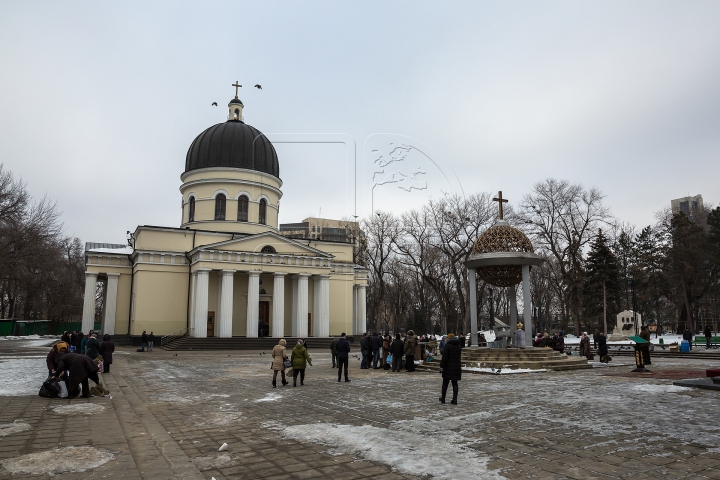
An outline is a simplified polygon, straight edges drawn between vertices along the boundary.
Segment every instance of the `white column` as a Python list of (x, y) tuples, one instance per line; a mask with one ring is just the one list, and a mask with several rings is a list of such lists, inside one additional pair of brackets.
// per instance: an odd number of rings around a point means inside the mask
[(522, 275), (523, 293), (524, 311), (523, 318), (524, 316), (525, 340), (525, 347), (532, 347), (533, 345), (532, 310), (530, 286), (530, 265), (522, 265)]
[(116, 310), (118, 282), (120, 274), (112, 273), (107, 273), (108, 278), (106, 290), (106, 300), (105, 309), (103, 334), (115, 335)]
[(298, 337), (297, 323), (296, 319), (298, 307), (298, 276), (294, 274), (291, 278), (292, 284), (292, 292), (291, 299), (292, 303), (291, 308), (291, 335), (294, 337)]
[(349, 332), (354, 335), (361, 334), (363, 333), (359, 331), (358, 320), (358, 309), (357, 294), (358, 288), (357, 290), (357, 285), (353, 285), (352, 299), (353, 305), (353, 315), (352, 332)]
[(215, 335), (219, 337), (219, 332), (220, 328), (219, 326), (222, 313), (222, 276), (223, 278), (222, 269), (216, 273), (218, 274), (217, 291), (216, 315), (215, 320), (216, 326), (215, 331)]
[(194, 329), (193, 336), (196, 338), (207, 338), (208, 303), (209, 269), (198, 269), (196, 272), (194, 311)]
[(232, 337), (232, 322), (233, 304), (234, 278), (235, 270), (222, 270), (219, 278), (218, 321), (217, 337), (228, 338)]
[(361, 334), (366, 331), (367, 327), (366, 310), (366, 285), (358, 285), (358, 296), (357, 300), (358, 304), (358, 325), (360, 330), (357, 334)]
[(313, 295), (313, 310), (312, 333), (312, 337), (319, 337), (319, 324), (321, 305), (321, 296), (320, 277), (314, 274), (313, 279), (314, 288)]
[(87, 334), (90, 330), (94, 329), (95, 309), (95, 300), (97, 279), (98, 275), (97, 273), (85, 272), (86, 283), (85, 288), (82, 322), (82, 331)]
[(273, 298), (272, 331), (272, 337), (279, 338), (284, 337), (284, 293), (285, 273), (279, 273), (274, 273)]
[[(508, 294), (510, 307), (510, 331), (512, 335), (517, 330), (518, 311), (517, 306), (516, 291), (515, 286), (507, 287)], [(512, 336), (507, 340), (512, 345)], [(507, 344), (502, 345), (507, 347)]]
[(304, 338), (308, 336), (308, 277), (311, 275), (302, 273), (297, 275), (297, 291), (296, 308), (293, 313), (293, 336)]
[(470, 299), (471, 333), (471, 344), (474, 346), (478, 346), (478, 327), (477, 304), (476, 270), (472, 268), (468, 270)]
[(247, 314), (246, 337), (249, 338), (254, 338), (258, 337), (259, 323), (259, 279), (260, 271), (249, 271), (247, 303)]
[(196, 281), (196, 272), (192, 272), (190, 282), (191, 283), (190, 288), (189, 311), (189, 329), (187, 333), (189, 337), (194, 337), (195, 319), (195, 315)]
[(318, 337), (329, 337), (330, 335), (329, 331), (330, 311), (329, 286), (330, 275), (320, 275), (320, 311), (317, 319), (318, 327)]

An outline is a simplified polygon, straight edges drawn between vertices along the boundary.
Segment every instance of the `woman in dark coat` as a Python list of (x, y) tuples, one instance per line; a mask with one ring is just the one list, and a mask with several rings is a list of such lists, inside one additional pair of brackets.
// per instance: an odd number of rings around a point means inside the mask
[(104, 334), (103, 341), (100, 345), (100, 353), (103, 358), (103, 373), (109, 373), (112, 362), (112, 355), (114, 351), (115, 347), (114, 343), (112, 342), (109, 334)]
[(78, 395), (77, 389), (79, 385), (82, 385), (82, 398), (89, 398), (89, 389), (88, 378), (99, 384), (98, 371), (98, 367), (91, 358), (85, 355), (73, 353), (67, 353), (58, 357), (57, 367), (53, 374), (52, 379), (59, 377), (67, 370), (70, 375), (67, 384), (68, 392), (70, 397), (74, 397)]
[(598, 339), (598, 353), (600, 357), (600, 361), (607, 363), (609, 358), (608, 353), (608, 348), (606, 342), (606, 337), (604, 332), (600, 332)]
[(97, 339), (97, 334), (92, 334), (88, 341), (86, 345), (86, 355), (91, 358), (94, 359), (100, 356), (100, 343)]
[(460, 343), (456, 337), (452, 334), (448, 334), (440, 365), (443, 379), (442, 390), (442, 396), (438, 399), (444, 404), (449, 383), (452, 382), (453, 396), (451, 403), (457, 405), (458, 387), (458, 381), (461, 380), (461, 357), (462, 351)]

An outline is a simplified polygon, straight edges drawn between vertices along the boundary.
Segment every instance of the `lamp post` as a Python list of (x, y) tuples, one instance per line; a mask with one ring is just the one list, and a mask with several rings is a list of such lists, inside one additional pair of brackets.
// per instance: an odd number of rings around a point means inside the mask
[(638, 334), (637, 315), (636, 310), (636, 299), (634, 285), (634, 279), (632, 275), (628, 275), (627, 281), (631, 288), (631, 295), (633, 314), (633, 319), (635, 331), (636, 337)]

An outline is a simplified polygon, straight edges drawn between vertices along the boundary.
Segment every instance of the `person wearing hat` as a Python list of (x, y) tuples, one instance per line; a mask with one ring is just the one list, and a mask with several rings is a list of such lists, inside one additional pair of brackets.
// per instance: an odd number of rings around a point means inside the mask
[(48, 370), (49, 376), (52, 376), (53, 372), (56, 370), (59, 357), (64, 354), (68, 352), (68, 343), (61, 341), (52, 346), (52, 347), (46, 358), (46, 363)]
[(445, 404), (447, 390), (450, 383), (452, 383), (453, 393), (451, 404), (457, 405), (458, 389), (459, 391), (458, 381), (461, 380), (461, 359), (462, 351), (459, 340), (452, 333), (448, 333), (445, 347), (442, 353), (442, 357), (440, 365), (440, 370), (443, 379), (442, 388), (442, 396), (438, 399), (441, 403)]
[(521, 349), (525, 348), (525, 333), (523, 329), (525, 327), (520, 321), (517, 325), (517, 329), (513, 336), (514, 342), (514, 346)]
[(349, 354), (351, 350), (349, 343), (346, 338), (346, 333), (342, 332), (341, 336), (336, 345), (338, 364), (338, 382), (340, 382), (344, 367), (345, 382), (350, 382), (350, 379), (348, 377), (348, 370)]

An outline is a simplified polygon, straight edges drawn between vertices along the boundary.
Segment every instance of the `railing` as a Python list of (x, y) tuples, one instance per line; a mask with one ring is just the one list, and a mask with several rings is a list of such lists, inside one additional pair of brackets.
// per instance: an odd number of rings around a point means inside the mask
[(164, 346), (173, 341), (177, 339), (185, 336), (192, 333), (193, 329), (185, 327), (184, 328), (177, 330), (173, 332), (168, 335), (163, 336), (161, 339), (160, 346)]

